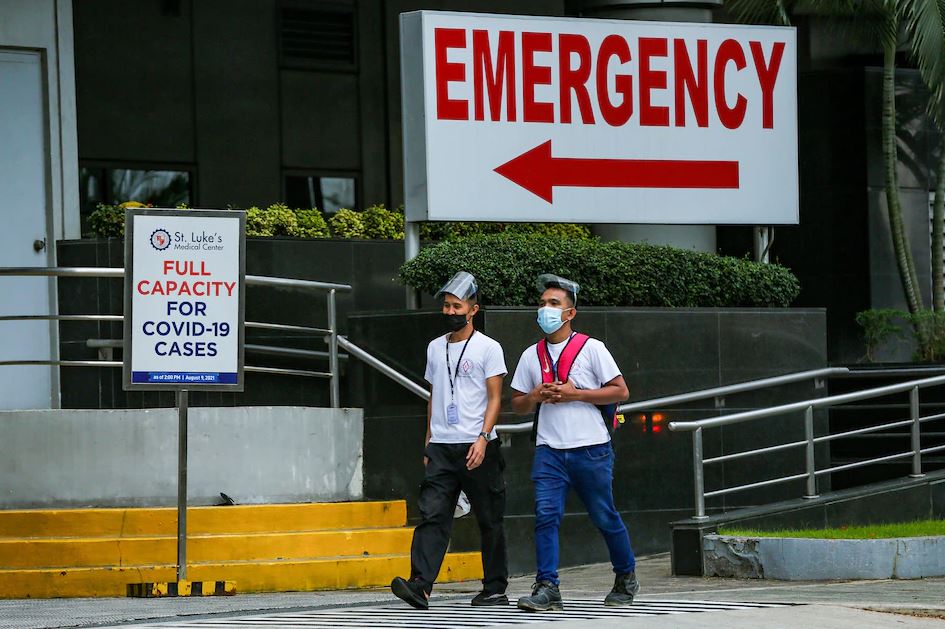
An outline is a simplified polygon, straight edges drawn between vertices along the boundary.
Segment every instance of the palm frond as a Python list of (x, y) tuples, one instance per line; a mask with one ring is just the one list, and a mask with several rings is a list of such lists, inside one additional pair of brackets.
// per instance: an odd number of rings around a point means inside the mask
[(945, 0), (902, 0), (900, 9), (911, 39), (911, 52), (923, 79), (931, 94), (929, 105), (929, 114), (940, 130), (945, 131)]

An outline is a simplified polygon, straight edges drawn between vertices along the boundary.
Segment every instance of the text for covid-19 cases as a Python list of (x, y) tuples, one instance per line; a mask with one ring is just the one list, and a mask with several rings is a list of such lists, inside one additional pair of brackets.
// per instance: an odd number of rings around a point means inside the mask
[[(159, 356), (216, 356), (219, 349), (214, 339), (230, 336), (231, 330), (230, 322), (214, 321), (208, 314), (208, 303), (201, 300), (171, 299), (166, 301), (164, 316), (171, 320), (146, 320), (142, 325), (143, 335), (154, 339), (154, 352)], [(177, 297), (233, 297), (237, 282), (215, 280), (205, 261), (179, 260), (162, 260), (162, 279), (137, 281), (136, 291), (142, 296)]]
[[(786, 42), (742, 41), (730, 38), (712, 44), (706, 39), (607, 35), (597, 43), (581, 34), (450, 28), (434, 29), (436, 117), (441, 120), (543, 123), (628, 125), (632, 121), (642, 127), (707, 127), (719, 124), (728, 129), (742, 128), (750, 108), (758, 108), (761, 129), (775, 128), (774, 94)], [(471, 82), (471, 96), (451, 93), (451, 87), (468, 87)], [(747, 78), (758, 88), (739, 90), (736, 84)]]

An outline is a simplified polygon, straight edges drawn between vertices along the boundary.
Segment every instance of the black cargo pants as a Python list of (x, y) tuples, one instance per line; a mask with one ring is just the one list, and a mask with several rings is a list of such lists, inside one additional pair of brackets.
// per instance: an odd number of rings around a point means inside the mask
[(455, 505), (461, 490), (465, 492), (469, 500), (480, 530), (483, 571), (483, 591), (489, 593), (505, 593), (508, 583), (508, 565), (506, 541), (503, 522), (506, 503), (506, 489), (503, 472), (505, 466), (498, 439), (488, 443), (483, 463), (473, 470), (466, 470), (466, 456), (471, 444), (428, 444), (424, 455), (429, 459), (421, 487), (419, 502), (421, 521), (414, 531), (411, 552), (411, 578), (419, 579), (429, 594), (442, 565), (450, 539)]

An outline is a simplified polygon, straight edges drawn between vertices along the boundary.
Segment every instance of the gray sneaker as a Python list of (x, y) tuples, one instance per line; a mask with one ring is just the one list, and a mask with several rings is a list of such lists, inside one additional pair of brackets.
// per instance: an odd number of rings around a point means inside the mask
[(557, 586), (548, 581), (542, 581), (534, 583), (531, 596), (521, 597), (518, 601), (517, 608), (528, 611), (547, 611), (552, 610), (559, 611), (563, 610), (563, 604), (559, 589)]
[(632, 605), (636, 594), (640, 591), (640, 585), (635, 575), (635, 571), (627, 574), (617, 575), (615, 581), (613, 588), (609, 594), (605, 597), (604, 604), (607, 606), (627, 606)]

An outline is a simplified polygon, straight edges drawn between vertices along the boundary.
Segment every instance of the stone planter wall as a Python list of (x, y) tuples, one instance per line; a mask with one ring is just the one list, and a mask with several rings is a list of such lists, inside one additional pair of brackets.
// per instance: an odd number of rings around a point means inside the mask
[(910, 579), (945, 576), (945, 536), (879, 539), (821, 539), (762, 537), (748, 538), (716, 535), (707, 535), (704, 540), (704, 576), (793, 580), (884, 579)]

